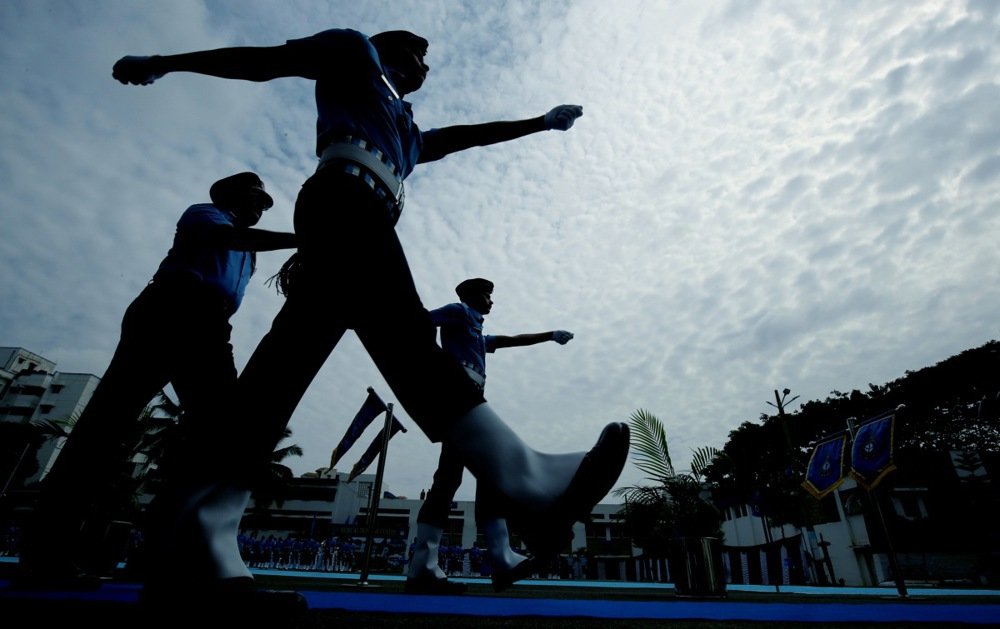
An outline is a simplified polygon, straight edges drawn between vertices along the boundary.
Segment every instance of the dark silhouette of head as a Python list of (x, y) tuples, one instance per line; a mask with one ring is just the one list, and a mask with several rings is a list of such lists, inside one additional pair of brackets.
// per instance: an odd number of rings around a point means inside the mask
[(384, 31), (371, 36), (369, 40), (375, 48), (383, 65), (393, 82), (403, 94), (417, 91), (422, 85), (430, 68), (423, 62), (428, 48), (428, 40), (411, 32), (403, 30)]
[(382, 56), (383, 53), (392, 54), (395, 50), (408, 48), (422, 56), (426, 55), (427, 50), (429, 45), (427, 40), (411, 32), (403, 30), (393, 30), (375, 34), (369, 37), (369, 39)]
[(264, 184), (260, 177), (255, 173), (247, 171), (228, 176), (213, 183), (209, 192), (212, 202), (218, 205), (226, 205), (245, 200), (249, 196), (255, 196), (265, 203), (267, 208), (273, 207), (273, 199), (265, 190)]
[(260, 177), (255, 173), (247, 171), (228, 176), (213, 183), (209, 193), (213, 203), (218, 207), (234, 214), (240, 222), (247, 226), (252, 226), (260, 219), (262, 212), (273, 206), (273, 198), (265, 191), (264, 184)]
[(455, 290), (462, 302), (484, 315), (489, 313), (492, 307), (492, 302), (491, 295), (494, 289), (494, 283), (483, 278), (470, 278), (462, 282), (456, 286)]

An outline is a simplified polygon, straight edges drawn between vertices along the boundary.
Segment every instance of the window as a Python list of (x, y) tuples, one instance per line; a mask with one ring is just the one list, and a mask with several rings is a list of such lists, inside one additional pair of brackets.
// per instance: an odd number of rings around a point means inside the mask
[(40, 404), (39, 407), (39, 411), (43, 414), (48, 414), (52, 412), (54, 405), (50, 404)]
[(60, 384), (51, 384), (50, 389), (53, 393), (57, 393), (61, 392), (64, 388), (64, 385)]

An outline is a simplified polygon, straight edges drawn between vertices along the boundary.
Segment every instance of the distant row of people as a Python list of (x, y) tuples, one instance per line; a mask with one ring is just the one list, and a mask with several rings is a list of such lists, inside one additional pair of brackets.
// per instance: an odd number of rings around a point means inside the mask
[[(247, 566), (252, 569), (326, 572), (331, 573), (355, 573), (360, 572), (366, 540), (352, 537), (330, 537), (323, 539), (304, 537), (265, 535), (241, 532), (238, 536), (239, 551)], [(442, 544), (437, 551), (438, 566), (444, 575), (463, 577), (475, 576), (491, 578), (497, 569), (488, 550), (476, 545), (468, 548), (457, 545)], [(375, 541), (372, 549), (373, 571), (397, 574), (412, 563), (414, 554), (418, 547), (416, 538), (406, 554), (403, 540)], [(558, 558), (560, 567), (535, 565), (526, 575), (542, 578), (587, 578), (587, 557), (579, 555)], [(18, 557), (20, 549), (21, 529), (10, 523), (0, 534), (0, 556)], [(140, 550), (142, 543), (141, 531), (133, 529), (121, 559), (127, 569), (129, 559)]]

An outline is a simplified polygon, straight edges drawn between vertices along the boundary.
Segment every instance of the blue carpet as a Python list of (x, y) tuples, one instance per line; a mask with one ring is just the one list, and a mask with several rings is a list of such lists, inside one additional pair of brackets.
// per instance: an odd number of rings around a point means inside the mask
[(381, 611), (386, 613), (439, 614), (500, 617), (523, 616), (604, 618), (609, 619), (718, 620), (813, 622), (954, 622), (958, 617), (963, 624), (1000, 624), (1000, 605), (966, 604), (846, 603), (763, 603), (684, 601), (674, 600), (655, 602), (445, 596), (417, 596), (369, 593), (362, 596), (348, 592), (303, 592), (311, 608), (337, 608), (349, 611)]
[[(876, 622), (880, 623), (921, 622), (949, 622), (972, 625), (1000, 625), (1000, 604), (958, 603), (930, 603), (925, 600), (890, 602), (816, 602), (788, 603), (784, 602), (694, 601), (672, 598), (662, 601), (623, 601), (529, 598), (517, 598), (498, 596), (421, 596), (371, 591), (317, 591), (299, 590), (307, 599), (311, 609), (339, 609), (348, 611), (399, 614), (439, 614), (498, 617), (536, 616), (541, 617), (582, 617), (608, 619), (821, 622)], [(0, 580), (0, 599), (30, 599), (54, 601), (83, 601), (133, 603), (138, 600), (139, 586), (135, 584), (111, 582), (92, 592), (58, 592), (9, 589), (7, 582)]]

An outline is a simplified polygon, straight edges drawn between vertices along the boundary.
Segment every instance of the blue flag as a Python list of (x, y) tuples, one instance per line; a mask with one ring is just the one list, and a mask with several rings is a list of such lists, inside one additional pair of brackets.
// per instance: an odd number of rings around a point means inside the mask
[(863, 424), (857, 430), (852, 449), (851, 476), (865, 489), (870, 491), (876, 487), (887, 474), (896, 468), (893, 459), (893, 450), (894, 414), (890, 414)]
[(368, 387), (368, 396), (347, 430), (340, 442), (332, 451), (329, 467), (332, 471), (336, 464), (353, 445), (372, 421), (382, 413), (386, 411), (387, 407), (373, 389)]
[(821, 443), (816, 446), (810, 458), (806, 473), (806, 479), (801, 485), (816, 498), (820, 499), (835, 489), (844, 481), (844, 454), (846, 450), (847, 438), (845, 434)]
[[(348, 478), (348, 482), (352, 481), (359, 475), (364, 472), (375, 458), (381, 451), (385, 429), (383, 428), (374, 439), (367, 450), (353, 467)], [(406, 430), (397, 419), (393, 416), (390, 433), (388, 439), (390, 439), (399, 431), (406, 432)]]

